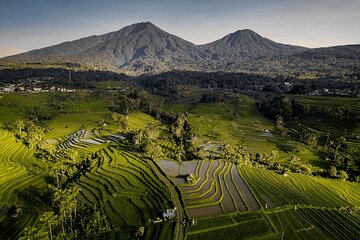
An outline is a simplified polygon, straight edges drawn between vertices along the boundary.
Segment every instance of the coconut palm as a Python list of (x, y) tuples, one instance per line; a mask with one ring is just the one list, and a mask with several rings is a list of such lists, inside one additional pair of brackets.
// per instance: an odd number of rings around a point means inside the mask
[(52, 226), (58, 224), (58, 216), (54, 214), (55, 213), (51, 211), (49, 212), (45, 212), (42, 216), (40, 220), (41, 222), (49, 224), (48, 225), (49, 235), (51, 240), (53, 239)]

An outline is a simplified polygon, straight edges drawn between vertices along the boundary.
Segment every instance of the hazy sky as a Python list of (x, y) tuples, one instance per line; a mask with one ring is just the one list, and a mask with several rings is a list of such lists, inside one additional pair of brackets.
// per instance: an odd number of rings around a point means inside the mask
[(118, 30), (130, 24), (145, 21), (150, 21), (164, 30), (197, 44), (203, 44), (213, 41), (239, 29), (252, 29), (261, 35), (278, 42), (313, 47), (360, 43), (360, 0), (218, 0), (96, 0), (0, 0), (0, 57), (47, 46), (96, 34), (101, 34)]

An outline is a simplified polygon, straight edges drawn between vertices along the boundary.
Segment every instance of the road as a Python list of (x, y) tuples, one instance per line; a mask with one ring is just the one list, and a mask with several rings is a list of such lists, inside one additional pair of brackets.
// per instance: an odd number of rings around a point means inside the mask
[(185, 219), (185, 215), (183, 207), (180, 201), (180, 197), (177, 192), (174, 185), (160, 170), (157, 164), (150, 160), (147, 160), (149, 164), (157, 176), (166, 186), (169, 189), (171, 197), (171, 200), (176, 208), (177, 219), (175, 228), (175, 232), (174, 239), (177, 240), (183, 240), (185, 236), (185, 226), (187, 225), (183, 224), (183, 223)]

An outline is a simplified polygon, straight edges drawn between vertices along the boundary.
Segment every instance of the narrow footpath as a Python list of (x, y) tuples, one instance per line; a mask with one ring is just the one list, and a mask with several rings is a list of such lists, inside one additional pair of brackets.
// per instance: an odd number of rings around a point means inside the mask
[(176, 208), (177, 219), (175, 228), (174, 239), (177, 240), (183, 240), (185, 236), (185, 225), (186, 227), (185, 215), (183, 207), (180, 201), (180, 197), (177, 192), (174, 185), (167, 177), (163, 175), (159, 168), (157, 164), (150, 160), (147, 160), (147, 161), (157, 176), (166, 186), (169, 189), (171, 197), (171, 200)]

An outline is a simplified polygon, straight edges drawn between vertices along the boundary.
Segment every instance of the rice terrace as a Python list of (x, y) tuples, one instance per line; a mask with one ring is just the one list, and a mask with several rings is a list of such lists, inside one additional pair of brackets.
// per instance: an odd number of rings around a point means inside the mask
[[(359, 22), (360, 4), (352, 0), (345, 0), (340, 4), (333, 1), (262, 1), (206, 1), (143, 1), (131, 2), (106, 0), (100, 1), (14, 2), (6, 1), (0, 3), (1, 28), (0, 37), (0, 240), (124, 239), (147, 240), (228, 240), (254, 239), (287, 240), (360, 239), (360, 44), (360, 36), (354, 22)], [(279, 43), (250, 30), (249, 26), (281, 42), (289, 41), (295, 45)], [(157, 24), (147, 21), (124, 26), (133, 20), (144, 18), (153, 19)], [(165, 31), (162, 27), (189, 38), (193, 43)], [(120, 23), (123, 28), (109, 32)], [(224, 32), (232, 32), (220, 38)]]

